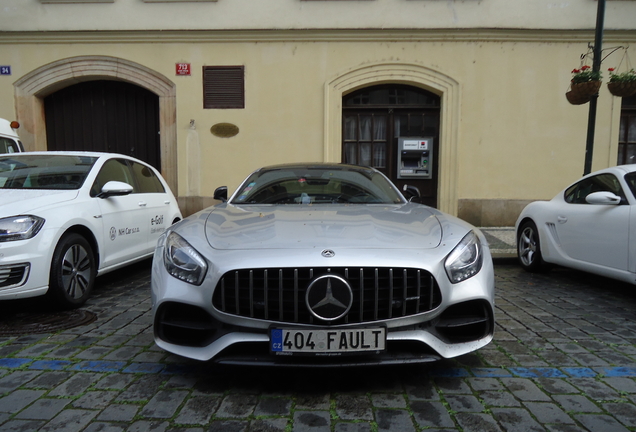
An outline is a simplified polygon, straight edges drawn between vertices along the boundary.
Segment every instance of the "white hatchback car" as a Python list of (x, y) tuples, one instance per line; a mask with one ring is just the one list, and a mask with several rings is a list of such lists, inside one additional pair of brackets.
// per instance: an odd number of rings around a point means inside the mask
[(528, 271), (546, 271), (552, 263), (636, 284), (636, 165), (622, 165), (591, 173), (567, 187), (550, 201), (537, 201), (530, 204), (523, 210), (516, 223), (518, 257), (521, 265)]
[(165, 181), (154, 168), (136, 159), (119, 154), (76, 152), (28, 152), (0, 155), (0, 300), (23, 298), (45, 295), (62, 307), (77, 307), (83, 304), (89, 296), (96, 276), (151, 256), (159, 237), (168, 226), (182, 218), (177, 202)]

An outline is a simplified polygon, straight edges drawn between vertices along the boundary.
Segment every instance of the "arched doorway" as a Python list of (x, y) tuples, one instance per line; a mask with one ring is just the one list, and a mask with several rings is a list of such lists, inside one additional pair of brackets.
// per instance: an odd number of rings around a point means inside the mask
[(176, 111), (176, 85), (165, 76), (144, 66), (134, 62), (119, 58), (107, 56), (80, 56), (59, 60), (42, 66), (18, 79), (14, 84), (16, 99), (16, 108), (21, 126), (21, 137), (26, 149), (30, 151), (48, 149), (44, 102), (47, 96), (70, 85), (98, 80), (109, 80), (130, 83), (158, 95), (159, 115), (161, 173), (174, 193), (178, 195), (177, 166)]
[[(413, 86), (396, 84), (394, 85), (381, 85), (363, 88), (343, 96), (342, 161), (346, 163), (373, 166), (389, 177), (401, 189), (405, 183), (415, 186), (421, 191), (421, 202), (437, 208), (438, 198), (440, 99), (438, 95)], [(426, 151), (408, 151), (410, 159), (406, 159), (404, 152), (400, 150), (400, 144), (420, 139), (426, 139)], [(427, 164), (426, 170), (414, 169), (421, 163)]]
[(49, 150), (104, 151), (124, 154), (138, 158), (161, 170), (159, 122), (159, 99), (157, 95), (136, 85), (121, 81), (97, 80), (71, 85), (49, 95), (44, 98), (47, 144)]

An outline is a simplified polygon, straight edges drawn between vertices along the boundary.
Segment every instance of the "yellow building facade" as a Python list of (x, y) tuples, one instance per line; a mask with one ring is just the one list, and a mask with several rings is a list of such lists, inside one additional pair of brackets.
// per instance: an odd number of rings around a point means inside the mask
[[(596, 1), (410, 0), (323, 1), (295, 0), (141, 1), (3, 0), (0, 33), (0, 66), (10, 66), (9, 73), (0, 76), (0, 117), (21, 122), (19, 133), (27, 150), (50, 150), (51, 136), (49, 97), (78, 84), (95, 81), (122, 81), (157, 95), (159, 167), (173, 189), (186, 215), (214, 203), (211, 197), (216, 186), (227, 185), (231, 192), (248, 173), (263, 165), (291, 162), (344, 161), (347, 142), (346, 119), (352, 95), (371, 89), (421, 91), (436, 103), (421, 110), (435, 114), (436, 153), (432, 168), (435, 178), (432, 205), (481, 226), (512, 225), (522, 207), (531, 200), (552, 198), (557, 191), (583, 174), (589, 104), (573, 106), (565, 98), (573, 68), (577, 68), (594, 37)], [(611, 95), (604, 86), (599, 93), (593, 164), (593, 170), (617, 164), (622, 99)], [(241, 66), (243, 107), (236, 108), (205, 108), (205, 67)], [(607, 1), (603, 47), (636, 46), (636, 1)], [(625, 66), (621, 49), (605, 58), (602, 68)], [(392, 152), (382, 163), (396, 163), (391, 142), (381, 151)], [(379, 108), (398, 112), (401, 107), (385, 103)], [(386, 142), (397, 140), (397, 128)], [(356, 146), (366, 146), (358, 136)], [(83, 122), (78, 116), (70, 125)]]

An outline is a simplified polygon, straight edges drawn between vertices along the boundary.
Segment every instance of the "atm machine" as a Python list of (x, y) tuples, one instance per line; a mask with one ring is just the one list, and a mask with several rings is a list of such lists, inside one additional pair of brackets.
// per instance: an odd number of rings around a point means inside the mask
[(397, 179), (432, 179), (433, 151), (433, 137), (398, 137), (397, 174)]

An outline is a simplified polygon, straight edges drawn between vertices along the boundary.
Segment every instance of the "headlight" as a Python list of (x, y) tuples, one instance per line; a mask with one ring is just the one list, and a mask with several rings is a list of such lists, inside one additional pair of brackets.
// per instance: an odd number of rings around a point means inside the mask
[(0, 219), (0, 242), (12, 241), (29, 239), (35, 236), (39, 232), (45, 221), (44, 219), (36, 216), (26, 215), (19, 215)]
[(481, 269), (483, 260), (481, 244), (477, 235), (472, 231), (467, 234), (448, 256), (445, 262), (445, 268), (449, 278), (452, 283), (457, 283), (465, 280), (477, 274)]
[(194, 285), (200, 285), (202, 282), (207, 270), (207, 264), (204, 258), (186, 241), (181, 236), (171, 231), (165, 239), (164, 252), (164, 265), (169, 274), (176, 278)]

